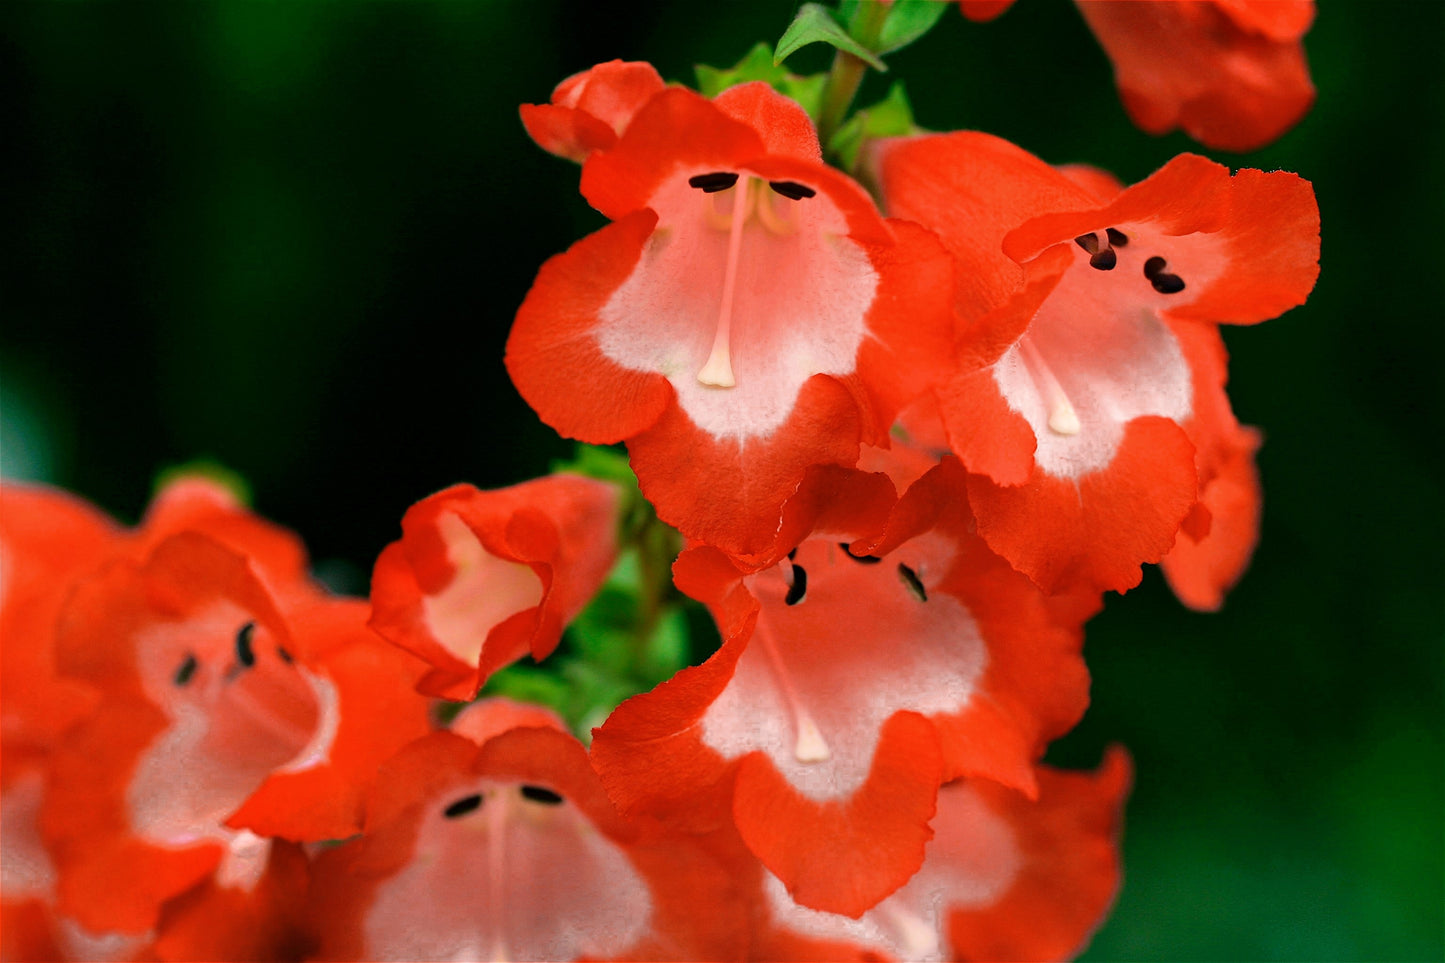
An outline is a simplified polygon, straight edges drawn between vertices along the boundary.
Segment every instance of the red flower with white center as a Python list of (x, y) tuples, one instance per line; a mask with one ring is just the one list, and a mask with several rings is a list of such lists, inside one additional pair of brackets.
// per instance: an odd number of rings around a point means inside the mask
[[(41, 826), (57, 868), (60, 909), (91, 929), (142, 932), (156, 926), (164, 903), (208, 879), (223, 888), (252, 894), (267, 880), (273, 842), (261, 834), (317, 840), (348, 835), (360, 828), (361, 795), (379, 760), (428, 728), (425, 702), (410, 692), (416, 664), (364, 630), (362, 602), (332, 602), (317, 594), (305, 609), (293, 601), (287, 616), (243, 556), (197, 532), (181, 532), (159, 542), (143, 564), (121, 557), (78, 585), (61, 614), (55, 646), (59, 671), (93, 686), (102, 694), (94, 713), (67, 735), (55, 751)], [(113, 886), (116, 877), (133, 881), (126, 887)]]
[(647, 63), (612, 60), (567, 78), (554, 89), (549, 105), (521, 105), (520, 115), (527, 132), (538, 145), (548, 152), (581, 163), (592, 151), (610, 149), (639, 109), (666, 86), (656, 69)]
[(732, 88), (711, 102), (685, 89), (665, 89), (639, 111), (613, 149), (594, 153), (583, 168), (582, 192), (613, 223), (545, 264), (519, 312), (507, 350), (507, 367), (522, 396), (561, 434), (594, 443), (627, 442), (639, 483), (662, 519), (689, 536), (741, 554), (772, 544), (782, 507), (810, 465), (853, 465), (861, 440), (884, 444), (895, 411), (942, 376), (952, 335), (947, 303), (952, 281), (949, 261), (932, 237), (912, 224), (883, 220), (858, 184), (821, 163), (816, 134), (804, 110), (759, 82)]
[(1315, 96), (1301, 40), (1315, 17), (1314, 0), (1172, 0), (1168, 2), (1123, 2), (1119, 0), (1078, 0), (1078, 9), (1113, 63), (1120, 97), (1132, 121), (1148, 133), (1163, 134), (1178, 127), (1203, 144), (1216, 149), (1246, 151), (1265, 146), (1296, 124), (1312, 106)]
[(403, 538), (387, 547), (378, 558), (372, 580), (372, 628), (390, 641), (422, 658), (433, 668), (419, 684), (422, 692), (456, 700), (472, 699), (490, 674), (527, 654), (540, 661), (557, 647), (566, 624), (580, 612), (600, 587), (617, 556), (621, 491), (616, 485), (579, 476), (560, 474), (485, 493), (469, 485), (457, 485), (417, 502), (402, 518)]
[(906, 885), (856, 919), (797, 906), (774, 879), (766, 886), (772, 909), (772, 930), (761, 937), (765, 945), (787, 945), (779, 938), (783, 933), (854, 944), (898, 960), (1065, 960), (1081, 951), (1111, 905), (1119, 880), (1118, 839), (1122, 806), (1130, 783), (1130, 764), (1122, 750), (1113, 750), (1097, 773), (1068, 773), (1040, 767), (1036, 801), (984, 780), (963, 780), (941, 788), (934, 830), (922, 868)]
[(971, 473), (968, 492), (984, 539), (1048, 591), (1079, 585), (1123, 591), (1139, 582), (1139, 563), (1163, 558), (1200, 494), (1195, 452), (1188, 433), (1199, 409), (1213, 403), (1199, 396), (1177, 328), (1181, 324), (1259, 322), (1304, 302), (1318, 273), (1318, 211), (1310, 185), (1293, 174), (1229, 170), (1196, 155), (1182, 155), (1149, 178), (1105, 203), (1092, 191), (1000, 138), (967, 132), (881, 142), (872, 159), (890, 212), (918, 219), (939, 233), (971, 281), (959, 309), (968, 319), (958, 373), (938, 394), (950, 442)]
[(920, 865), (939, 784), (962, 775), (983, 775), (1032, 793), (1034, 762), (1047, 740), (1074, 724), (1088, 700), (1077, 625), (1061, 625), (1042, 593), (971, 534), (960, 467), (951, 458), (911, 487), (893, 511), (886, 528), (866, 522), (892, 501), (892, 487), (883, 476), (854, 473), (852, 481), (835, 485), (834, 519), (853, 508), (855, 523), (820, 522), (790, 556), (767, 570), (743, 571), (712, 547), (690, 547), (674, 567), (678, 587), (710, 605), (726, 640), (711, 660), (620, 706), (593, 738), (594, 765), (623, 811), (712, 811), (721, 796), (747, 845), (803, 905), (857, 916), (903, 883)]
[(529, 719), (516, 705), (483, 702), (466, 710), (451, 732), (435, 733), (413, 743), (386, 763), (371, 795), (364, 837), (320, 855), (314, 873), (312, 915), (321, 938), (320, 958), (348, 960), (487, 959), (736, 959), (746, 940), (741, 904), (725, 871), (689, 840), (619, 817), (599, 785), (582, 746), (545, 717)]

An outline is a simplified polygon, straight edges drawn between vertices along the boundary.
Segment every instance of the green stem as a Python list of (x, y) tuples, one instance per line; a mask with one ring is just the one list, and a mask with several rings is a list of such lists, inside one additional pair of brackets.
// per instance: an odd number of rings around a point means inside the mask
[(819, 137), (825, 149), (836, 130), (840, 127), (859, 88), (867, 69), (867, 64), (852, 54), (839, 50), (836, 54), (825, 87), (819, 123)]
[[(819, 121), (819, 135), (825, 151), (831, 138), (844, 121), (868, 68), (866, 62), (840, 49), (836, 54), (825, 86)], [(862, 0), (854, 20), (849, 26), (849, 35), (868, 50), (876, 50), (880, 33), (890, 11), (890, 4), (881, 0)]]

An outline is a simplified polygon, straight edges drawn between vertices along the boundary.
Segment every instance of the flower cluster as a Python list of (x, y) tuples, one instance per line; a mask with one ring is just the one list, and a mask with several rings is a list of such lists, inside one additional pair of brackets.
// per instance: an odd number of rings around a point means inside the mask
[[(1040, 760), (1088, 706), (1083, 630), (1107, 591), (1127, 591), (1157, 562), (1184, 605), (1214, 610), (1247, 566), (1258, 530), (1257, 432), (1234, 419), (1219, 324), (1257, 324), (1305, 301), (1318, 273), (1318, 214), (1310, 184), (1291, 173), (1237, 170), (1186, 153), (1132, 187), (1093, 167), (1055, 167), (988, 133), (849, 128), (778, 69), (741, 70), (707, 93), (665, 84), (649, 64), (610, 62), (568, 79), (521, 118), (539, 146), (581, 165), (581, 195), (611, 222), (544, 265), (516, 317), (505, 364), (522, 395), (558, 433), (592, 445), (626, 444), (632, 472), (561, 473), (494, 492), (459, 484), (416, 503), (376, 562), (368, 600), (337, 597), (311, 578), (297, 537), (249, 513), (224, 485), (188, 475), (162, 488), (141, 525), (126, 531), (67, 494), (7, 484), (0, 493), (5, 959), (1062, 959), (1081, 949), (1119, 885), (1118, 830), (1132, 764), (1116, 747), (1093, 774), (1057, 771)], [(1214, 45), (1251, 26), (1295, 50), (1308, 18), (1267, 17), (1250, 5), (1080, 3), (1116, 63), (1126, 105), (1148, 130), (1180, 123), (1210, 144), (1251, 145), (1299, 116), (1216, 87), (1201, 92), (1158, 81), (1136, 33), (1173, 16), (1172, 37), (1201, 22)], [(526, 675), (518, 660), (593, 673), (589, 653), (625, 680), (571, 714), (500, 696), (558, 680)], [(721, 640), (711, 655), (682, 644), (658, 664), (663, 614), (701, 603)], [(891, 5), (855, 3), (839, 64), (885, 50)], [(631, 571), (627, 638), (595, 614), (626, 569)], [(1008, 4), (963, 2), (980, 19)]]

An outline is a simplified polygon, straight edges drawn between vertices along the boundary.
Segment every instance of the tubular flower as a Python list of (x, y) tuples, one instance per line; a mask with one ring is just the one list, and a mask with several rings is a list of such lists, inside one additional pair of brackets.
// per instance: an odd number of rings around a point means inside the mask
[[(882, 527), (876, 524), (878, 499), (891, 503), (891, 486), (882, 476), (858, 474), (832, 486), (834, 521), (818, 519), (795, 550), (768, 568), (742, 571), (713, 547), (690, 547), (674, 567), (678, 587), (710, 605), (726, 641), (709, 661), (622, 705), (594, 736), (593, 761), (615, 801), (626, 811), (673, 813), (721, 797), (745, 842), (802, 905), (856, 916), (904, 883), (921, 863), (939, 784), (962, 775), (985, 775), (1032, 793), (1033, 764), (1047, 739), (1068, 729), (1083, 711), (1088, 691), (1077, 626), (1060, 625), (1040, 592), (970, 534), (961, 472), (951, 459), (911, 488)], [(855, 520), (846, 523), (837, 496), (851, 497)]]
[(1301, 41), (1314, 19), (1314, 0), (1172, 0), (1168, 2), (1135, 2), (1123, 0), (1078, 0), (1078, 9), (1112, 62), (1121, 99), (1132, 121), (1148, 133), (1163, 134), (1178, 127), (1209, 148), (1246, 152), (1267, 145), (1296, 124), (1312, 106), (1315, 95)]
[(744, 935), (728, 876), (685, 838), (661, 835), (657, 827), (620, 819), (599, 786), (581, 745), (540, 712), (504, 703), (482, 702), (466, 709), (449, 732), (434, 733), (411, 744), (388, 762), (371, 795), (364, 836), (317, 859), (311, 913), (320, 934), (321, 960), (522, 959), (528, 960), (737, 958)]
[(581, 163), (593, 151), (613, 147), (635, 113), (666, 85), (654, 67), (644, 62), (626, 62), (615, 60), (596, 66), (567, 78), (554, 89), (549, 105), (521, 105), (520, 115), (527, 132), (538, 145), (548, 152)]
[[(951, 445), (970, 472), (968, 488), (981, 533), (992, 548), (1050, 592), (1077, 585), (1123, 591), (1139, 582), (1139, 563), (1162, 559), (1200, 499), (1200, 465), (1195, 443), (1220, 430), (1216, 409), (1223, 381), (1196, 377), (1193, 326), (1261, 322), (1303, 302), (1318, 275), (1318, 212), (1310, 184), (1291, 174), (1228, 169), (1195, 155), (1181, 155), (1148, 179), (1108, 199), (997, 137), (965, 132), (882, 142), (872, 160), (888, 207), (893, 214), (917, 218), (939, 233), (970, 280), (957, 305), (966, 320), (957, 375), (939, 392), (939, 408)], [(1193, 512), (1193, 537), (1206, 534), (1205, 513)]]
[[(1294, 126), (1312, 106), (1315, 97), (1302, 42), (1315, 14), (1314, 0), (1076, 0), (1077, 7), (1112, 63), (1120, 98), (1131, 120), (1140, 128), (1156, 136), (1181, 127), (1189, 136), (1211, 148), (1244, 152), (1266, 146)], [(1010, 7), (1014, 0), (958, 0), (964, 16), (977, 21), (991, 20)]]
[(541, 661), (556, 648), (564, 628), (599, 588), (617, 557), (620, 491), (614, 484), (561, 474), (494, 491), (480, 491), (469, 485), (456, 485), (414, 504), (402, 520), (403, 538), (387, 547), (378, 558), (372, 580), (372, 628), (393, 643), (415, 654), (433, 667), (419, 685), (423, 692), (450, 699), (470, 700), (493, 672), (527, 654)]
[[(268, 907), (289, 902), (304, 880), (304, 859), (283, 842), (345, 837), (361, 828), (361, 799), (379, 761), (428, 728), (427, 703), (412, 691), (418, 664), (365, 629), (366, 603), (327, 597), (305, 574), (305, 555), (295, 537), (242, 511), (215, 485), (190, 478), (163, 491), (139, 529), (96, 572), (77, 582), (55, 623), (55, 662), (60, 675), (93, 688), (97, 696), (86, 714), (55, 746), (39, 824), (55, 868), (60, 910), (91, 930), (155, 934), (157, 953), (207, 956), (242, 951), (207, 941), (218, 906), (230, 906), (239, 919), (269, 917)], [(292, 930), (279, 918), (274, 929), (241, 926), (236, 932), (273, 948), (289, 939)], [(115, 888), (116, 875), (136, 882)]]
[[(906, 885), (856, 919), (795, 905), (775, 879), (767, 882), (773, 929), (762, 938), (771, 946), (787, 947), (777, 932), (851, 944), (898, 960), (1066, 960), (1081, 951), (1112, 903), (1119, 881), (1118, 839), (1121, 811), (1131, 778), (1128, 756), (1116, 748), (1095, 774), (1062, 772), (1040, 766), (1038, 799), (1032, 800), (985, 780), (961, 780), (942, 787), (933, 824), (935, 834), (920, 870)], [(797, 958), (776, 954), (769, 959)]]
[(519, 312), (509, 341), (506, 365), (520, 392), (546, 422), (565, 435), (601, 445), (625, 440), (642, 489), (666, 523), (730, 552), (750, 553), (772, 543), (783, 506), (810, 465), (853, 465), (861, 440), (882, 443), (896, 410), (943, 376), (952, 321), (938, 292), (952, 289), (950, 262), (930, 234), (911, 224), (882, 219), (857, 183), (821, 163), (817, 135), (803, 110), (762, 83), (732, 87), (712, 102), (684, 89), (665, 89), (638, 112), (613, 149), (594, 153), (583, 167), (582, 192), (613, 223), (545, 264)]

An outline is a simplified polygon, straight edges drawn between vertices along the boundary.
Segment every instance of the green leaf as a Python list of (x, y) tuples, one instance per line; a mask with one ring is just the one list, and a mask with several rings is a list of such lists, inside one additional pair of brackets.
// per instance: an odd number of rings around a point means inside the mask
[(894, 0), (879, 35), (877, 53), (884, 54), (900, 49), (923, 36), (934, 26), (946, 8), (953, 5), (942, 0)]
[(774, 64), (781, 64), (786, 58), (799, 49), (812, 43), (821, 42), (853, 55), (880, 72), (887, 72), (887, 67), (876, 55), (850, 36), (833, 16), (828, 9), (816, 3), (803, 4), (795, 18), (778, 42), (774, 57)]
[(816, 120), (827, 78), (825, 74), (805, 76), (795, 75), (773, 61), (772, 47), (765, 43), (759, 43), (732, 68), (716, 68), (700, 64), (695, 68), (700, 92), (710, 98), (736, 85), (753, 81), (763, 81), (799, 104)]
[(869, 140), (885, 137), (912, 135), (918, 131), (903, 84), (899, 82), (893, 84), (885, 98), (872, 106), (859, 111), (830, 139), (828, 150), (836, 158), (843, 169), (851, 173), (855, 171), (861, 150)]

